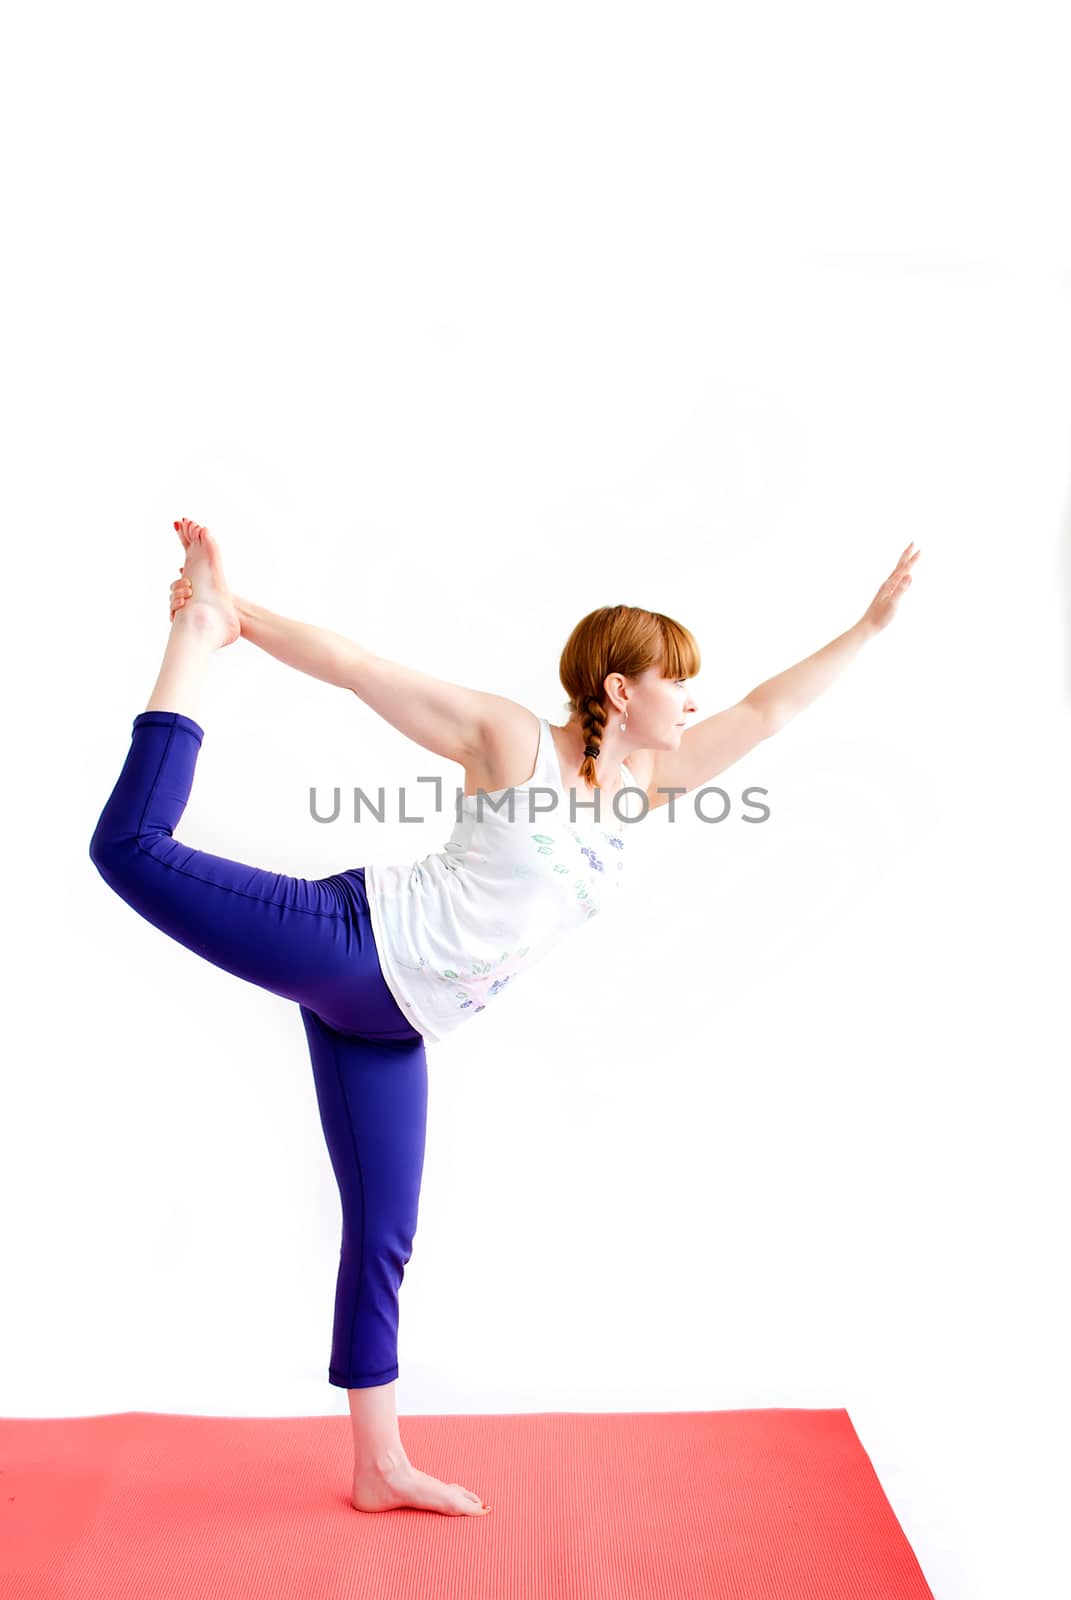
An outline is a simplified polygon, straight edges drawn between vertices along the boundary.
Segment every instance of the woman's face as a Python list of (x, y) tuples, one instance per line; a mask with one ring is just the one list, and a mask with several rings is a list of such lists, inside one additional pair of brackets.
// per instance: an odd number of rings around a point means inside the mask
[(638, 749), (675, 749), (684, 731), (687, 716), (696, 711), (697, 705), (685, 679), (666, 678), (661, 664), (656, 664), (626, 685), (628, 712), (626, 734)]

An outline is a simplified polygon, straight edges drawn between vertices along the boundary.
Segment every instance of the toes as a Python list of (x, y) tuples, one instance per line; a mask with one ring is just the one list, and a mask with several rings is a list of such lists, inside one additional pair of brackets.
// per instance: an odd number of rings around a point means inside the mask
[(173, 524), (185, 548), (201, 543), (207, 530), (188, 518), (181, 518)]

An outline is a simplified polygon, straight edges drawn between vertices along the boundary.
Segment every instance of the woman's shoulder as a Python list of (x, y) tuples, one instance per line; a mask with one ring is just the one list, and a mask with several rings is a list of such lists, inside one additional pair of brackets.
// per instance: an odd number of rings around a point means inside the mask
[(495, 713), (482, 725), (480, 745), (465, 766), (465, 795), (481, 790), (487, 793), (525, 784), (533, 776), (538, 756), (541, 729), (540, 720), (531, 710), (504, 697), (496, 697)]
[[(565, 728), (554, 725), (519, 703), (498, 696), (494, 717), (484, 727), (480, 750), (465, 768), (465, 794), (474, 794), (481, 789), (486, 793), (495, 793), (506, 788), (526, 785), (534, 776), (538, 765), (542, 727), (545, 722), (559, 784), (566, 790), (579, 782), (580, 755), (569, 751)], [(654, 751), (633, 751), (626, 764), (635, 786), (647, 793), (651, 779)]]

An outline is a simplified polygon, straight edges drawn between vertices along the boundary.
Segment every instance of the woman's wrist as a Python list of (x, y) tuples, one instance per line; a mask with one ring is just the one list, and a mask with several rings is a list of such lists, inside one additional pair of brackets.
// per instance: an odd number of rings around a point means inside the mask
[(246, 622), (253, 620), (257, 609), (252, 603), (237, 595), (232, 596), (242, 627), (243, 635), (245, 631)]

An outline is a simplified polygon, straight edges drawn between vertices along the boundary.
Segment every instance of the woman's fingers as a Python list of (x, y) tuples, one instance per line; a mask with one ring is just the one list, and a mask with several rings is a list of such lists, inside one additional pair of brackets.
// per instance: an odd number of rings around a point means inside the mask
[(910, 545), (904, 551), (890, 580), (900, 577), (912, 566), (921, 553), (921, 549), (916, 549), (912, 555), (908, 559), (908, 552), (914, 547)]

